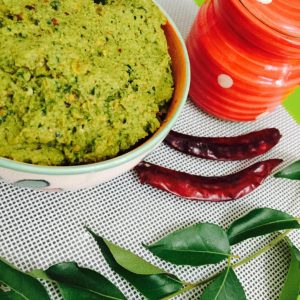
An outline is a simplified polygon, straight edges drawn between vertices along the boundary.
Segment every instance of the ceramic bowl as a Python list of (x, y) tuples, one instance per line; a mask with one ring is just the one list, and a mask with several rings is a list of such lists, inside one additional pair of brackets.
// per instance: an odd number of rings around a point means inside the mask
[(69, 191), (92, 187), (104, 182), (108, 181), (128, 171), (133, 168), (151, 152), (160, 145), (171, 129), (178, 118), (183, 108), (187, 98), (190, 82), (190, 66), (185, 44), (175, 24), (163, 9), (161, 9), (168, 19), (167, 23), (164, 27), (165, 34), (167, 38), (170, 53), (172, 60), (173, 75), (175, 83), (175, 89), (172, 101), (169, 110), (165, 119), (158, 131), (141, 145), (125, 154), (102, 162), (77, 166), (40, 166), (18, 162), (8, 159), (0, 158), (0, 178), (4, 181), (20, 187), (52, 192), (61, 191)]

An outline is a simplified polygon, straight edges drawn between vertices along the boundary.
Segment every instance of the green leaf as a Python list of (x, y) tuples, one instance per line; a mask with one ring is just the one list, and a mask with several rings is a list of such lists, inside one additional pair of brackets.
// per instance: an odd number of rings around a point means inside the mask
[(56, 281), (63, 296), (64, 300), (68, 300), (87, 299), (91, 300), (120, 299), (126, 299), (119, 289), (103, 276), (95, 271), (85, 268), (79, 267), (76, 263), (72, 262), (65, 262), (67, 263), (62, 263), (52, 266), (45, 271), (46, 276)]
[(165, 271), (155, 266), (129, 251), (125, 249), (123, 249), (107, 240), (103, 239), (108, 247), (111, 253), (115, 259), (118, 264), (126, 269), (131, 272), (138, 274), (145, 275), (163, 274)]
[(274, 177), (279, 178), (284, 178), (294, 180), (300, 180), (300, 160), (295, 162), (281, 171), (275, 174)]
[[(97, 235), (91, 230), (87, 228), (88, 231), (93, 237), (97, 243), (104, 257), (111, 269), (128, 281), (130, 283), (142, 294), (148, 299), (154, 300), (163, 298), (172, 294), (182, 289), (183, 285), (178, 278), (173, 275), (168, 274), (145, 261), (141, 258), (122, 248), (108, 241)], [(131, 265), (134, 262), (142, 265)], [(140, 267), (145, 266), (145, 271)], [(152, 273), (153, 269), (155, 273)]]
[(27, 273), (29, 275), (33, 277), (38, 279), (42, 279), (48, 281), (53, 281), (43, 270), (39, 269), (35, 269)]
[(197, 5), (200, 6), (206, 2), (206, 0), (194, 0)]
[(219, 275), (205, 290), (199, 300), (247, 300), (242, 286), (240, 282), (232, 268), (230, 267)]
[(299, 296), (300, 292), (300, 252), (295, 246), (291, 245), (290, 246), (291, 258), (290, 265), (287, 277), (282, 290), (280, 296), (279, 300), (297, 300)]
[(5, 259), (0, 258), (0, 300), (17, 300), (21, 299), (26, 300), (45, 300), (50, 299), (45, 289), (41, 283), (37, 280), (29, 275), (24, 273), (17, 269), (9, 263), (4, 260)]
[(186, 265), (197, 266), (217, 263), (229, 257), (230, 255), (230, 245), (225, 231), (219, 226), (212, 224), (202, 223), (204, 224), (197, 224), (170, 234), (154, 244), (145, 247), (155, 255), (169, 262), (179, 265)]
[(286, 213), (276, 210), (268, 208), (260, 208), (253, 210), (243, 217), (237, 220), (231, 224), (227, 231), (227, 234), (231, 245), (233, 245), (250, 238), (268, 234), (274, 232), (281, 230), (286, 229), (300, 228), (300, 225), (296, 218)]

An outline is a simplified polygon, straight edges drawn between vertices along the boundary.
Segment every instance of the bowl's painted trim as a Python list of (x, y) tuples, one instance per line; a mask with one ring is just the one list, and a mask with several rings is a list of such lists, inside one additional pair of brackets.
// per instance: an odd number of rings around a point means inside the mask
[(189, 58), (185, 45), (185, 43), (177, 27), (171, 17), (167, 14), (163, 8), (154, 1), (156, 4), (167, 18), (169, 22), (173, 27), (181, 44), (184, 54), (186, 65), (186, 80), (184, 89), (183, 98), (174, 114), (170, 120), (161, 131), (151, 138), (141, 146), (127, 153), (112, 159), (97, 163), (77, 166), (41, 166), (24, 163), (19, 162), (4, 158), (0, 158), (0, 167), (22, 172), (47, 175), (71, 175), (87, 173), (92, 173), (109, 169), (126, 163), (148, 152), (164, 139), (166, 135), (166, 133), (170, 131), (179, 117), (187, 100), (191, 78)]

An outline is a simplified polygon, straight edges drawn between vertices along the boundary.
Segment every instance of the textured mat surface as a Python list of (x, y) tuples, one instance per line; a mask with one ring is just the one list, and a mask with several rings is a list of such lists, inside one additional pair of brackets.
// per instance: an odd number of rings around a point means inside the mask
[[(300, 183), (296, 182), (270, 178), (252, 194), (236, 202), (217, 204), (186, 201), (147, 186), (140, 185), (133, 171), (93, 189), (76, 192), (49, 194), (21, 189), (0, 183), (0, 255), (25, 270), (41, 267), (45, 268), (54, 263), (73, 260), (84, 266), (97, 270), (117, 284), (129, 299), (141, 299), (140, 295), (136, 292), (124, 281), (112, 273), (99, 253), (96, 245), (83, 229), (84, 225), (88, 225), (98, 233), (118, 244), (131, 250), (152, 262), (188, 281), (194, 281), (214, 274), (221, 266), (213, 266), (196, 268), (172, 266), (155, 258), (141, 247), (142, 242), (149, 243), (176, 229), (198, 222), (213, 222), (225, 227), (238, 217), (257, 207), (269, 207), (286, 211), (291, 214), (300, 216)], [(174, 129), (189, 134), (210, 136), (235, 135), (250, 131), (267, 127), (278, 127), (282, 132), (283, 138), (280, 144), (263, 158), (284, 158), (286, 165), (300, 157), (300, 128), (282, 107), (278, 108), (272, 115), (253, 123), (239, 124), (220, 121), (208, 116), (195, 107), (190, 101)], [(277, 300), (288, 267), (289, 255), (284, 242), (271, 251), (247, 265), (237, 269), (237, 273), (244, 287), (249, 300)], [(227, 174), (241, 169), (260, 159), (256, 159), (246, 162), (215, 162), (196, 159), (174, 151), (162, 145), (146, 160), (179, 170), (210, 176)], [(161, 0), (160, 2), (174, 19), (182, 33), (186, 36), (197, 9), (191, 0)], [(251, 253), (269, 241), (268, 237), (247, 241), (234, 248), (234, 253), (243, 256)], [(198, 299), (201, 291), (196, 290), (177, 299)], [(291, 235), (293, 242), (300, 248), (300, 233)], [(54, 288), (49, 286), (54, 299), (59, 299)]]

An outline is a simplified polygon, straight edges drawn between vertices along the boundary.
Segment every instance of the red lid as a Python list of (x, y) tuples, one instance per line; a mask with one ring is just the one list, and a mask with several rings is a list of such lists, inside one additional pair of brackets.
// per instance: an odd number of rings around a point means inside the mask
[(240, 0), (242, 4), (246, 7), (249, 12), (264, 23), (275, 30), (286, 35), (294, 37), (300, 37), (300, 0)]

